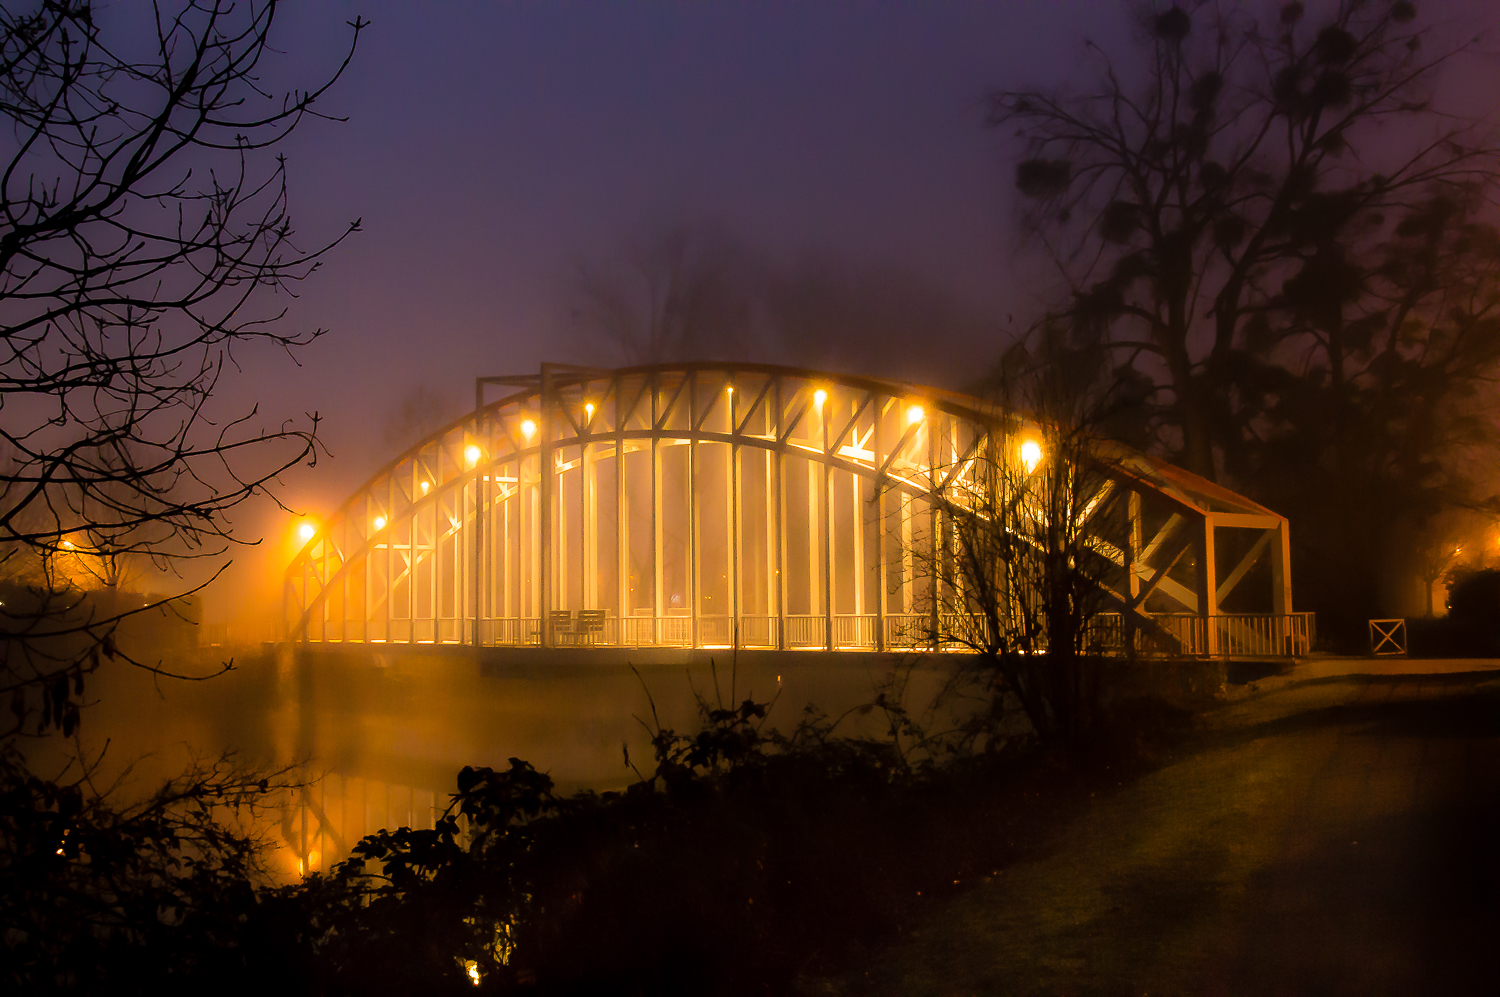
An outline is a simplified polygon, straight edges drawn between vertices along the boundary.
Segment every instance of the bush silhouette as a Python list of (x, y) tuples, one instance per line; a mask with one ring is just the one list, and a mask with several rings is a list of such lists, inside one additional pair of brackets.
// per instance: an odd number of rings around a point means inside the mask
[(1457, 638), (1468, 653), (1489, 656), (1500, 655), (1500, 570), (1486, 569), (1469, 574), (1455, 581), (1448, 599), (1449, 620)]

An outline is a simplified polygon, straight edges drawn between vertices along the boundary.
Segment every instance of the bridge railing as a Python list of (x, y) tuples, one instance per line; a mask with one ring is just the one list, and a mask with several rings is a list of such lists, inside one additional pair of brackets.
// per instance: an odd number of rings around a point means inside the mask
[[(1314, 613), (1307, 612), (1284, 614), (1256, 613), (1221, 614), (1211, 618), (1190, 614), (1159, 614), (1148, 617), (1154, 626), (1135, 628), (1135, 654), (1147, 656), (1245, 657), (1292, 657), (1308, 655), (1316, 638)], [(1092, 623), (1091, 642), (1107, 653), (1124, 653), (1128, 641), (1126, 620), (1119, 614), (1099, 614)]]
[[(554, 637), (558, 644), (637, 647), (720, 647), (812, 649), (829, 647), (828, 617), (821, 615), (698, 616), (675, 615), (663, 616), (604, 617), (593, 622), (591, 630), (574, 623)], [(1207, 618), (1191, 614), (1149, 615), (1150, 624), (1134, 627), (1134, 653), (1139, 656), (1252, 657), (1288, 657), (1309, 654), (1316, 637), (1313, 613), (1269, 614), (1236, 613)], [(832, 648), (854, 650), (924, 650), (932, 647), (932, 617), (923, 614), (839, 614), (832, 617)], [(377, 628), (331, 622), (309, 634), (310, 643), (357, 643), (466, 644), (471, 640), (472, 621), (431, 617), (387, 620)], [(479, 625), (479, 643), (488, 646), (540, 646), (543, 621), (535, 618), (483, 618)], [(943, 615), (938, 621), (944, 650), (958, 651), (987, 642), (987, 623), (982, 616)], [(1131, 635), (1126, 619), (1119, 614), (1098, 614), (1091, 622), (1087, 644), (1107, 654), (1125, 654)]]

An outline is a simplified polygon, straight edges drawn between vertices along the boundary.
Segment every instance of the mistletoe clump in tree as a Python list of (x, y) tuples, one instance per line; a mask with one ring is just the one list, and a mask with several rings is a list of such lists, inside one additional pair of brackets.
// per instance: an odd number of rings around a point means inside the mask
[(1500, 368), (1500, 296), (1493, 290), (1500, 240), (1484, 209), (1496, 183), (1497, 149), (1489, 132), (1445, 113), (1433, 100), (1439, 73), (1462, 50), (1440, 46), (1411, 2), (1345, 0), (1330, 8), (1202, 3), (1145, 6), (1138, 17), (1139, 58), (1126, 68), (1094, 45), (1094, 81), (1082, 90), (1010, 89), (992, 95), (992, 123), (1012, 133), (1019, 154), (1014, 176), (1029, 233), (1053, 256), (1066, 280), (1066, 300), (1044, 324), (1065, 327), (1073, 346), (1101, 351), (1125, 376), (1152, 382), (1150, 409), (1160, 443), (1191, 471), (1236, 484), (1289, 516), (1294, 524), (1299, 586), (1333, 628), (1379, 611), (1397, 582), (1416, 591), (1417, 567), (1443, 509), (1483, 505), (1467, 456), (1492, 440), (1489, 422), (1475, 406), (1477, 391)]

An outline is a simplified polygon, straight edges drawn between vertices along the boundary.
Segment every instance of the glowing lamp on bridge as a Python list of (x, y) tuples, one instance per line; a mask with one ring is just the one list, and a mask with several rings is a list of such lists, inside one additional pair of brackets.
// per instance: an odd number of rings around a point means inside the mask
[(523, 436), (529, 441), (535, 435), (537, 428), (535, 421), (531, 419), (526, 419), (521, 422), (520, 427)]
[(918, 405), (910, 405), (906, 411), (906, 420), (908, 425), (913, 425), (922, 421), (925, 417), (925, 412), (922, 406)]
[(595, 410), (595, 406), (592, 402), (588, 402), (583, 406), (588, 420), (592, 421)]
[(1035, 440), (1027, 440), (1020, 446), (1020, 458), (1023, 466), (1028, 474), (1032, 473), (1043, 457), (1040, 445)]
[(420, 481), (420, 489), (423, 495), (426, 495), (430, 489), (430, 482), (426, 480)]
[(384, 516), (376, 516), (373, 521), (374, 529), (377, 531), (383, 530), (388, 522)]
[(298, 537), (304, 542), (310, 541), (317, 534), (317, 527), (312, 521), (304, 521), (298, 528)]
[(471, 444), (465, 448), (464, 453), (466, 463), (469, 468), (476, 467), (482, 456), (482, 451), (477, 445)]
[(814, 393), (813, 397), (815, 406), (821, 411), (822, 408), (827, 399), (827, 391), (822, 389), (817, 389)]

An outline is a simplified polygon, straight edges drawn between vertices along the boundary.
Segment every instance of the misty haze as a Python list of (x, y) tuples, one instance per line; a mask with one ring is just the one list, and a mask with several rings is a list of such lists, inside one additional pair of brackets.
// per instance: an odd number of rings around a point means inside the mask
[(0, 770), (0, 986), (13, 993), (166, 992), (672, 994), (1488, 993), (1500, 920), (1500, 224), (1500, 23), (1487, 3), (1368, 0), (927, 5), (285, 5), (272, 0), (0, 1), (0, 105), (8, 119), (0, 178), (0, 641), (6, 716)]

